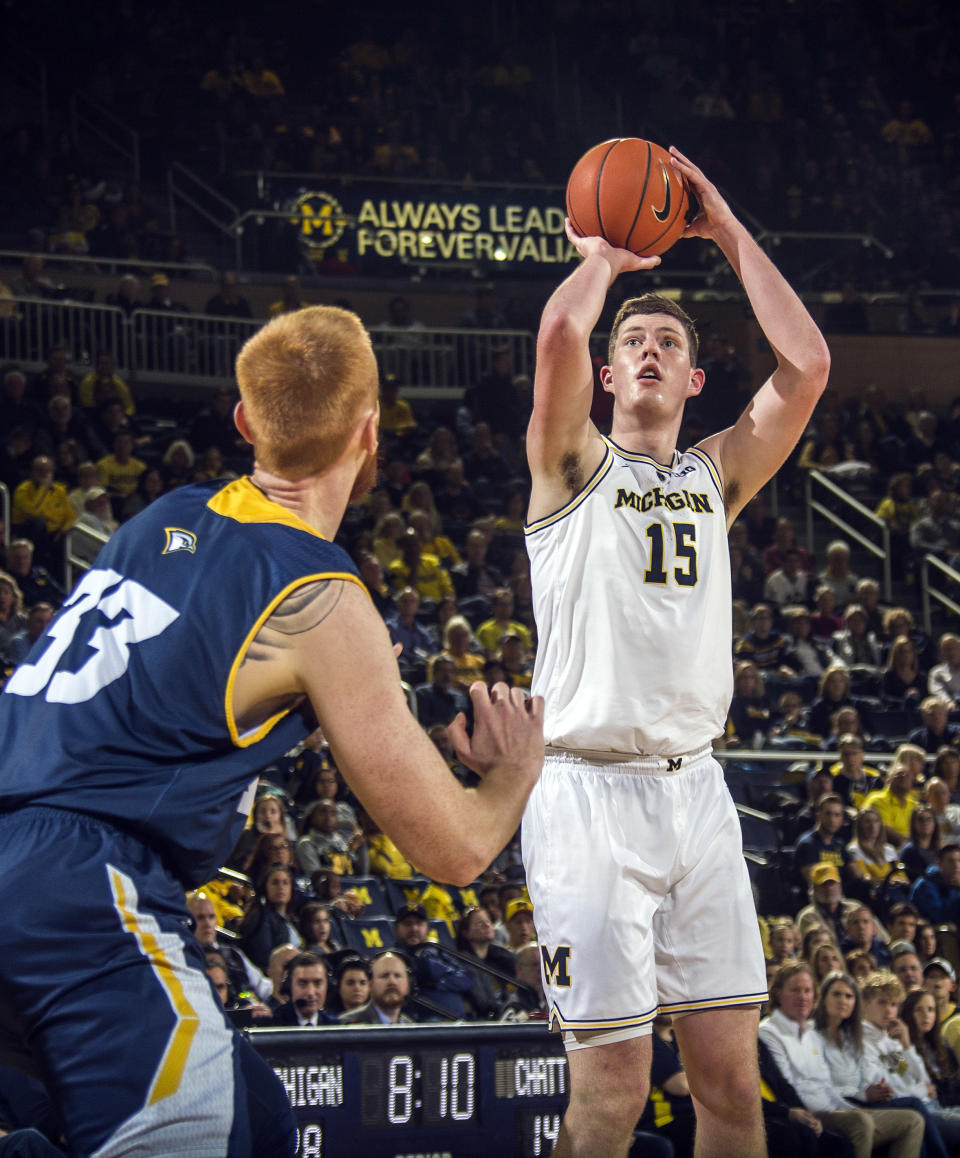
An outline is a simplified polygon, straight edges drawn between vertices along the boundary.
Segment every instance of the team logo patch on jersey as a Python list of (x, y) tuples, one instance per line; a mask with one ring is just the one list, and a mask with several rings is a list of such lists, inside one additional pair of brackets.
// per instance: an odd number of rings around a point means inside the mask
[(166, 541), (162, 553), (167, 554), (183, 551), (195, 553), (197, 544), (197, 536), (192, 532), (184, 529), (173, 527), (165, 527)]

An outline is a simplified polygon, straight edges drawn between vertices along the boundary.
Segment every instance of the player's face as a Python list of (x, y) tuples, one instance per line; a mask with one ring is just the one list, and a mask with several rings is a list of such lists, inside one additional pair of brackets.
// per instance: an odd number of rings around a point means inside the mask
[(290, 985), (291, 997), (301, 1015), (310, 1018), (322, 1008), (326, 998), (327, 982), (325, 970), (321, 964), (299, 966), (293, 972)]
[(370, 983), (364, 971), (360, 969), (352, 969), (346, 971), (340, 981), (339, 991), (343, 1007), (348, 1011), (360, 1007), (368, 1000), (370, 992)]
[(631, 315), (622, 322), (618, 334), (612, 363), (601, 371), (601, 380), (605, 389), (613, 393), (618, 406), (629, 411), (638, 410), (653, 417), (670, 414), (681, 409), (687, 398), (698, 393), (703, 383), (703, 373), (691, 367), (687, 336), (681, 322), (667, 314)]

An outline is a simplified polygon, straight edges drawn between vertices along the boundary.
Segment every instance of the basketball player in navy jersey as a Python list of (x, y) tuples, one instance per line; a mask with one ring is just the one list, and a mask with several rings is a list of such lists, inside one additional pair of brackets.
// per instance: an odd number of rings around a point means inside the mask
[(676, 448), (685, 402), (704, 388), (693, 322), (674, 302), (652, 295), (626, 301), (615, 321), (601, 383), (615, 397), (611, 436), (605, 439), (589, 420), (593, 379), (588, 343), (611, 284), (621, 272), (651, 269), (660, 261), (613, 248), (602, 238), (567, 233), (584, 260), (546, 303), (539, 335), (533, 411), (526, 442), (533, 483), (526, 532), (540, 642), (532, 688), (545, 697), (546, 761), (523, 818), (523, 848), (553, 1026), (565, 1032), (572, 1093), (555, 1154), (623, 1158), (649, 1089), (651, 1023), (659, 1008), (672, 1015), (698, 1118), (697, 1156), (765, 1156), (756, 1057), (758, 1006), (766, 995), (764, 964), (736, 814), (710, 743), (723, 729), (732, 691), (730, 576), (726, 531), (746, 502), (780, 468), (807, 424), (828, 379), (829, 354), (823, 338), (796, 295), (699, 169), (673, 148), (672, 164), (690, 183), (701, 209), (683, 236), (709, 239), (720, 248), (740, 279), (778, 363), (736, 424), (681, 454)]
[(360, 320), (348, 311), (318, 307), (277, 318), (251, 339), (238, 357), (238, 429), (255, 448), (254, 475), (184, 487), (159, 500), (117, 532), (6, 685), (0, 703), (0, 1053), (41, 1073), (64, 1117), (71, 1153), (104, 1158), (147, 1153), (153, 1158), (287, 1158), (296, 1148), (293, 1118), (282, 1084), (227, 1022), (204, 972), (203, 952), (189, 930), (183, 892), (210, 878), (234, 845), (251, 806), (257, 772), (320, 724), (343, 774), (366, 808), (407, 857), (437, 879), (466, 884), (509, 842), (542, 762), (542, 705), (503, 685), (473, 688), (474, 732), (468, 739), (462, 715), (451, 728), (457, 755), (483, 777), (473, 792), (458, 783), (407, 709), (389, 636), (348, 556), (332, 543), (347, 503), (363, 494), (374, 477), (378, 418), (376, 361)]

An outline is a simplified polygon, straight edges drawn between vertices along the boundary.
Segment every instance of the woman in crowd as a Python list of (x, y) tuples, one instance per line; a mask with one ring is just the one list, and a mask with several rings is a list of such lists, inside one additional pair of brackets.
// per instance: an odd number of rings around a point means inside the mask
[(283, 865), (271, 865), (255, 883), (256, 895), (239, 928), (239, 947), (262, 972), (267, 969), (272, 950), (281, 944), (290, 943), (302, 947), (303, 939), (295, 922), (293, 910), (294, 877), (291, 869)]
[(257, 796), (253, 809), (251, 826), (244, 830), (230, 858), (229, 866), (242, 868), (253, 852), (259, 838), (265, 834), (279, 834), (292, 841), (296, 834), (289, 819), (282, 798), (275, 792), (266, 791)]
[(801, 959), (811, 967), (816, 950), (823, 945), (831, 945), (836, 946), (835, 938), (829, 929), (822, 924), (814, 924), (803, 936), (801, 955)]
[(342, 1012), (347, 1013), (359, 1008), (369, 1000), (370, 988), (370, 964), (363, 958), (357, 955), (345, 957), (341, 962), (336, 976), (336, 992)]
[(909, 839), (900, 849), (898, 856), (912, 881), (923, 875), (930, 866), (936, 864), (937, 852), (941, 844), (940, 833), (935, 816), (931, 808), (919, 803), (912, 811), (909, 821)]
[(817, 947), (813, 954), (812, 963), (812, 971), (818, 987), (828, 975), (835, 972), (843, 972), (845, 968), (844, 958), (837, 947), (832, 944), (824, 944)]
[(929, 1077), (934, 1084), (939, 1102), (944, 1107), (960, 1107), (960, 1065), (955, 1053), (943, 1040), (934, 996), (922, 988), (907, 994), (901, 1012), (901, 1016), (906, 1025), (911, 1041), (923, 1061)]
[[(909, 1084), (912, 1106), (893, 1109), (886, 1105), (894, 1100), (897, 1092), (891, 1085), (869, 1051), (864, 1049), (864, 1028), (863, 1001), (859, 987), (850, 975), (838, 972), (827, 977), (823, 983), (813, 1015), (813, 1021), (823, 1045), (823, 1052), (836, 1093), (849, 1101), (870, 1107), (868, 1113), (886, 1115), (914, 1109), (924, 1115), (925, 1129), (923, 1139), (923, 1153), (931, 1158), (936, 1155), (947, 1158), (935, 1106), (921, 1095), (926, 1092), (922, 1082), (914, 1091), (914, 1081)], [(902, 1060), (900, 1073), (903, 1078), (920, 1078), (920, 1058), (915, 1054)]]
[(845, 968), (841, 970), (852, 976), (858, 985), (862, 984), (863, 980), (877, 969), (877, 962), (873, 955), (866, 950), (856, 949), (846, 953), (844, 960)]
[(162, 457), (162, 463), (167, 490), (171, 490), (192, 482), (195, 455), (190, 443), (184, 439), (178, 439), (171, 443)]
[(944, 745), (937, 750), (935, 758), (930, 774), (930, 779), (937, 778), (943, 780), (949, 789), (951, 802), (960, 804), (960, 752), (948, 745)]
[(385, 572), (391, 563), (401, 558), (400, 541), (406, 531), (406, 524), (402, 515), (396, 511), (389, 511), (379, 520), (374, 529), (373, 536), (373, 551)]
[(303, 940), (305, 950), (325, 956), (338, 951), (344, 947), (332, 936), (333, 924), (329, 906), (316, 902), (309, 902), (300, 909), (297, 924)]
[(770, 954), (768, 959), (779, 964), (796, 958), (799, 938), (799, 933), (793, 921), (783, 920), (778, 920), (771, 925), (768, 936)]
[(432, 516), (426, 511), (416, 509), (410, 512), (408, 519), (410, 525), (416, 533), (420, 542), (422, 551), (436, 556), (443, 567), (449, 569), (461, 562), (461, 555), (451, 540), (437, 531)]
[(151, 467), (142, 473), (137, 481), (136, 490), (124, 500), (121, 512), (121, 521), (125, 521), (139, 513), (163, 494), (165, 489), (162, 471), (155, 467)]
[(918, 920), (914, 944), (917, 956), (923, 965), (938, 954), (937, 934), (934, 925), (925, 919)]
[(838, 663), (829, 667), (821, 678), (816, 699), (811, 706), (808, 718), (808, 728), (812, 733), (825, 738), (830, 734), (830, 723), (832, 714), (844, 706), (855, 706), (851, 695), (850, 674), (844, 665)]
[(728, 715), (726, 744), (731, 747), (736, 746), (747, 748), (759, 747), (763, 745), (772, 727), (774, 718), (773, 707), (766, 694), (759, 670), (752, 661), (744, 660), (736, 664), (734, 674), (734, 691)]
[(24, 611), (22, 594), (16, 580), (8, 573), (0, 571), (0, 657), (11, 639), (26, 629), (27, 618)]
[[(452, 661), (456, 668), (457, 681), (463, 690), (467, 689), (470, 683), (483, 679), (484, 656), (477, 650), (478, 645), (469, 623), (463, 616), (456, 615), (448, 620), (443, 633), (444, 648), (441, 654)], [(432, 673), (428, 669), (428, 678)]]
[[(481, 907), (467, 909), (458, 922), (455, 943), (459, 951), (512, 976), (515, 972), (514, 955), (510, 950), (495, 943), (494, 924), (487, 910)], [(467, 998), (475, 1016), (481, 1020), (496, 1017), (505, 998), (505, 983), (478, 969), (473, 970), (476, 981)]]
[(843, 618), (844, 628), (833, 636), (831, 646), (836, 656), (850, 668), (857, 668), (872, 674), (879, 673), (882, 666), (880, 645), (875, 636), (868, 628), (868, 620), (866, 611), (860, 604), (852, 603), (846, 607)]
[[(924, 1119), (915, 1111), (883, 1109), (856, 1105), (838, 1090), (825, 1056), (824, 1040), (809, 1019), (815, 1003), (814, 979), (810, 966), (803, 962), (794, 962), (781, 966), (770, 988), (770, 1013), (760, 1023), (759, 1034), (779, 1072), (794, 1088), (807, 1110), (813, 1113), (827, 1129), (843, 1134), (852, 1143), (856, 1158), (868, 1158), (876, 1146), (889, 1144), (888, 1158), (918, 1158), (924, 1132)], [(854, 1005), (860, 1000), (852, 979), (847, 985)], [(841, 1024), (851, 1016), (848, 1011), (841, 1020)]]
[(851, 861), (851, 867), (874, 888), (886, 879), (898, 858), (896, 849), (886, 841), (884, 825), (879, 813), (874, 808), (862, 808), (856, 815), (853, 822), (853, 839), (846, 845)]
[(892, 643), (887, 659), (887, 665), (881, 680), (880, 693), (882, 700), (891, 705), (909, 707), (918, 705), (926, 693), (925, 673), (920, 670), (915, 643), (907, 636), (899, 636)]

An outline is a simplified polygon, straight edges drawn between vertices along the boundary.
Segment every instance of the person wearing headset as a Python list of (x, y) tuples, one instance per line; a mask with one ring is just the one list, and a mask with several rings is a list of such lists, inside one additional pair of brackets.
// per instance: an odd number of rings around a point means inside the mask
[(413, 1019), (403, 1013), (404, 1004), (411, 995), (412, 977), (410, 969), (404, 958), (397, 953), (388, 950), (377, 955), (371, 963), (370, 998), (366, 1004), (341, 1016), (340, 1022), (347, 1025), (366, 1024), (380, 1025), (411, 1024)]
[(273, 1017), (273, 1026), (314, 1026), (335, 1024), (336, 1020), (324, 1011), (328, 982), (327, 966), (321, 956), (313, 953), (302, 953), (291, 959), (281, 986), (281, 993), (289, 997), (289, 1001), (278, 1008)]

